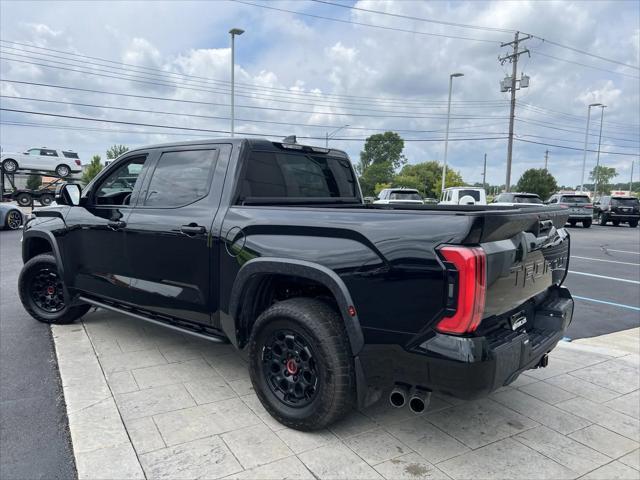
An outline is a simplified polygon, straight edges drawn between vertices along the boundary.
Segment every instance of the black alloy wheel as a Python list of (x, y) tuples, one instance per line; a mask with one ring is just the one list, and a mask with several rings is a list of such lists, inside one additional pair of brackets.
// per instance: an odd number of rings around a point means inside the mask
[(29, 259), (22, 268), (18, 281), (18, 290), (21, 301), (26, 311), (35, 319), (41, 322), (51, 324), (66, 324), (71, 323), (89, 311), (90, 305), (80, 303), (69, 305), (65, 298), (65, 291), (63, 282), (58, 272), (56, 260), (50, 253), (44, 253)]
[(31, 298), (37, 307), (48, 313), (55, 313), (59, 312), (65, 308), (63, 289), (63, 284), (56, 271), (47, 267), (43, 267), (31, 277), (30, 285), (29, 286)]
[(265, 344), (262, 355), (263, 371), (270, 391), (282, 402), (289, 407), (298, 408), (308, 406), (316, 397), (318, 386), (318, 373), (313, 351), (309, 343), (302, 334), (289, 330), (276, 330)]
[(17, 210), (12, 210), (8, 212), (6, 219), (6, 227), (11, 230), (16, 230), (22, 225), (23, 221), (21, 212)]

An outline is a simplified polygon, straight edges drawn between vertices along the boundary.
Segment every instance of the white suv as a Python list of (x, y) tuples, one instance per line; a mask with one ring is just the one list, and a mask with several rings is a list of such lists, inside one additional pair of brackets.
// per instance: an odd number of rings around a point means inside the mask
[(66, 177), (75, 172), (80, 172), (82, 169), (82, 165), (77, 153), (67, 150), (57, 150), (44, 147), (40, 148), (32, 148), (22, 153), (3, 153), (0, 157), (0, 163), (3, 170), (7, 173), (14, 173), (20, 170), (33, 170), (47, 172), (53, 172), (60, 177)]

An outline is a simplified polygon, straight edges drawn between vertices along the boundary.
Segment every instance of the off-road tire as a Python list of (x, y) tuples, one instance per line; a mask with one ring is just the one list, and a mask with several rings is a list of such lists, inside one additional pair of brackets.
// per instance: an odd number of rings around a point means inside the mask
[(571, 227), (575, 227), (577, 222), (575, 221), (569, 221), (569, 223)]
[(630, 223), (629, 224), (630, 228), (636, 228), (638, 225), (638, 220), (632, 220), (628, 222)]
[[(262, 404), (271, 415), (282, 424), (291, 428), (305, 431), (321, 429), (334, 422), (349, 412), (355, 404), (355, 377), (353, 360), (349, 340), (340, 316), (336, 310), (323, 301), (311, 298), (295, 298), (273, 304), (258, 317), (252, 330), (249, 342), (249, 367), (252, 384)], [(267, 376), (263, 367), (263, 353), (268, 342), (274, 333), (283, 329), (294, 332), (303, 336), (308, 342), (314, 353), (315, 364), (319, 373), (316, 393), (310, 404), (299, 408), (291, 407), (278, 398), (269, 386)]]
[(613, 220), (612, 222), (614, 226), (617, 226), (615, 227), (619, 226), (620, 222), (619, 220)]
[(585, 220), (581, 222), (583, 223), (582, 224), (583, 228), (590, 228), (592, 224), (592, 220)]
[(68, 324), (73, 322), (89, 311), (91, 305), (85, 304), (77, 305), (72, 307), (66, 306), (59, 311), (53, 313), (45, 310), (37, 305), (31, 294), (32, 282), (35, 275), (45, 269), (55, 272), (57, 275), (57, 264), (55, 258), (50, 254), (42, 254), (34, 257), (25, 263), (19, 276), (18, 285), (19, 295), (22, 303), (26, 311), (35, 319), (41, 322), (51, 324)]

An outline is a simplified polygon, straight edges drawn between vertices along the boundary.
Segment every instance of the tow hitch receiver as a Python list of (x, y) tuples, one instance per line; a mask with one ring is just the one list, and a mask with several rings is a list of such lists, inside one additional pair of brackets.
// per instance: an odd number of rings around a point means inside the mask
[(539, 363), (537, 364), (535, 368), (544, 368), (548, 366), (549, 358), (548, 359), (548, 354), (545, 353), (540, 359)]

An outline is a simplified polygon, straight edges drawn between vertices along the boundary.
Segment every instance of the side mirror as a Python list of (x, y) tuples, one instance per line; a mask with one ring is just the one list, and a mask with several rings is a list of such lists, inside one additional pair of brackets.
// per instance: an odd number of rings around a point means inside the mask
[(80, 201), (81, 191), (81, 187), (77, 184), (71, 184), (67, 183), (62, 186), (56, 196), (56, 202), (59, 204), (71, 206), (75, 206), (79, 205)]

